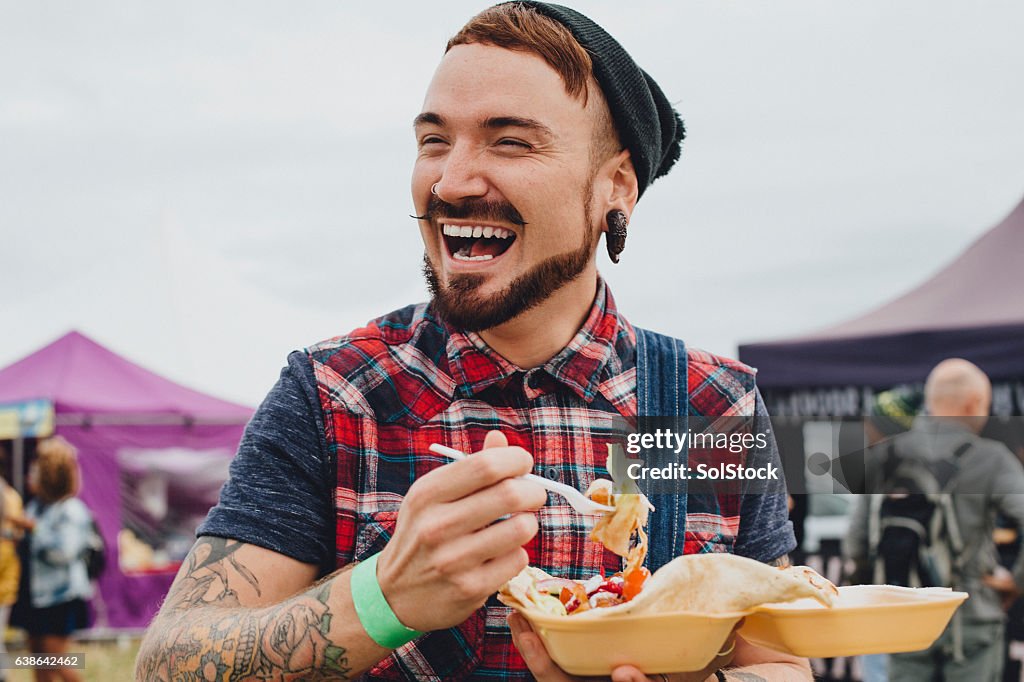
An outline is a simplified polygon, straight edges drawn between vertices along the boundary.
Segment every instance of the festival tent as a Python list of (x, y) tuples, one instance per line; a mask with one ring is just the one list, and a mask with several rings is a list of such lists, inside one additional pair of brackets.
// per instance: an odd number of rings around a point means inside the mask
[[(117, 629), (143, 627), (152, 618), (193, 538), (191, 534), (216, 497), (252, 409), (222, 400), (179, 385), (129, 361), (74, 331), (0, 371), (0, 412), (4, 406), (30, 405), (32, 414), (40, 413), (40, 403), (50, 410), (55, 431), (78, 448), (82, 479), (80, 497), (92, 511), (107, 544), (107, 566), (99, 581), (100, 598), (94, 601), (98, 625)], [(119, 558), (119, 544), (133, 550), (132, 566)], [(14, 456), (24, 453), (23, 442), (14, 440)], [(13, 474), (16, 485), (22, 471), (16, 466)], [(23, 437), (42, 434), (21, 432)]]
[(1023, 200), (1006, 218), (978, 239), (952, 262), (917, 287), (870, 312), (818, 332), (789, 339), (740, 345), (740, 360), (758, 368), (758, 383), (770, 408), (779, 414), (852, 416), (861, 413), (875, 390), (922, 382), (932, 367), (944, 358), (961, 357), (976, 363), (994, 382), (993, 413), (1004, 416), (1021, 415), (1024, 405), (1024, 204)]

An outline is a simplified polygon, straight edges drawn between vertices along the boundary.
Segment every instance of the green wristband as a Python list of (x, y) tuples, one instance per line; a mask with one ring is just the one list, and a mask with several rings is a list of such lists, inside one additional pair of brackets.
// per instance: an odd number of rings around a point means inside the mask
[(355, 566), (351, 575), (350, 585), (354, 606), (359, 619), (365, 630), (376, 643), (384, 648), (395, 649), (424, 634), (407, 627), (401, 623), (388, 604), (377, 580), (377, 559), (380, 554), (376, 554)]

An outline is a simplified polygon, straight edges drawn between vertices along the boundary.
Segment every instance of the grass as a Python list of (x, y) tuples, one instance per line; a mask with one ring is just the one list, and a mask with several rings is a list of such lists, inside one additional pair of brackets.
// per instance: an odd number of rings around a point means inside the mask
[[(119, 641), (80, 643), (72, 643), (71, 651), (85, 654), (85, 668), (79, 671), (87, 682), (118, 682), (131, 681), (135, 658), (140, 644), (139, 639), (125, 638)], [(8, 670), (8, 682), (31, 682), (34, 678), (31, 670)], [(28, 653), (23, 647), (10, 647), (9, 651), (12, 660), (19, 655)]]

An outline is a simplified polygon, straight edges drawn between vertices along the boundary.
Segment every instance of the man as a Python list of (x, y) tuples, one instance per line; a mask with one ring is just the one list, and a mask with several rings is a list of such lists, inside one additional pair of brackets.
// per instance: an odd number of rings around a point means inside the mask
[[(945, 543), (953, 565), (943, 583), (971, 594), (941, 638), (927, 651), (890, 655), (889, 680), (993, 681), (1002, 679), (1004, 616), (1003, 603), (1009, 603), (1024, 583), (1024, 559), (1019, 559), (1011, 572), (999, 567), (993, 536), (996, 514), (1001, 513), (1020, 527), (1024, 518), (1024, 468), (1003, 444), (977, 436), (988, 419), (991, 401), (991, 382), (981, 369), (964, 359), (947, 359), (936, 366), (925, 381), (925, 415), (914, 419), (910, 430), (878, 445), (872, 452), (884, 461), (869, 471), (868, 490), (885, 491), (899, 478), (898, 467), (904, 461), (923, 461), (941, 478), (946, 478), (955, 523), (930, 540)], [(846, 548), (856, 567), (856, 573), (874, 582), (927, 583), (930, 572), (920, 565), (904, 566), (897, 555), (900, 545), (883, 548), (871, 528), (879, 523), (880, 510), (870, 500), (882, 501), (883, 495), (860, 495), (857, 500)], [(893, 500), (904, 503), (907, 510), (912, 504), (913, 495)]]
[[(602, 29), (584, 16), (557, 6), (528, 2), (495, 6), (476, 17), (451, 40), (414, 123), (418, 149), (411, 186), (425, 249), (424, 268), (433, 301), (391, 313), (360, 330), (295, 354), (247, 429), (228, 482), (143, 643), (136, 672), (138, 679), (169, 679), (185, 672), (201, 679), (468, 679), (572, 680), (552, 662), (535, 632), (493, 598), (496, 590), (528, 564), (575, 578), (621, 569), (620, 559), (587, 539), (587, 521), (537, 486), (516, 477), (532, 470), (582, 489), (604, 471), (604, 453), (622, 435), (616, 423), (637, 420), (639, 334), (621, 317), (596, 268), (596, 251), (602, 231), (614, 261), (623, 249), (628, 218), (644, 189), (674, 164), (683, 134), (681, 122), (658, 87)], [(672, 542), (689, 551), (735, 551), (765, 561), (783, 562), (794, 544), (783, 497), (746, 495), (740, 508), (696, 514)], [(762, 410), (749, 367), (695, 351), (687, 354), (691, 404), (737, 416)], [(807, 662), (730, 640), (706, 671), (654, 679), (809, 680)], [(435, 441), (476, 455), (450, 464), (427, 452)], [(649, 680), (636, 668), (621, 666), (612, 679)], [(752, 456), (778, 459), (773, 447)]]

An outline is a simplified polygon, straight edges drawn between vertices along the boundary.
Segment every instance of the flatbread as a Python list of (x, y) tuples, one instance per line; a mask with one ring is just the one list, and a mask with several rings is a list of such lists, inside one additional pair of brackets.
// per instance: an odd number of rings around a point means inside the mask
[[(687, 555), (678, 557), (661, 568), (648, 579), (642, 591), (631, 601), (614, 606), (590, 609), (578, 614), (573, 614), (572, 618), (604, 618), (630, 614), (646, 614), (675, 612), (716, 613), (742, 612), (765, 603), (787, 602), (803, 598), (813, 598), (827, 606), (831, 606), (839, 592), (833, 584), (809, 567), (801, 566), (778, 568), (747, 558), (725, 553)], [(526, 612), (544, 615), (562, 615), (553, 602), (561, 605), (557, 597), (537, 589), (539, 582), (555, 579), (540, 569), (528, 567), (501, 588), (498, 597), (502, 603)]]
[(592, 617), (609, 616), (619, 612), (635, 614), (677, 612), (720, 613), (745, 611), (762, 604), (794, 601), (803, 598), (812, 598), (829, 607), (839, 593), (835, 585), (807, 566), (775, 567), (744, 557), (723, 553), (680, 555), (652, 575), (642, 590), (632, 601), (606, 609), (594, 610)]

